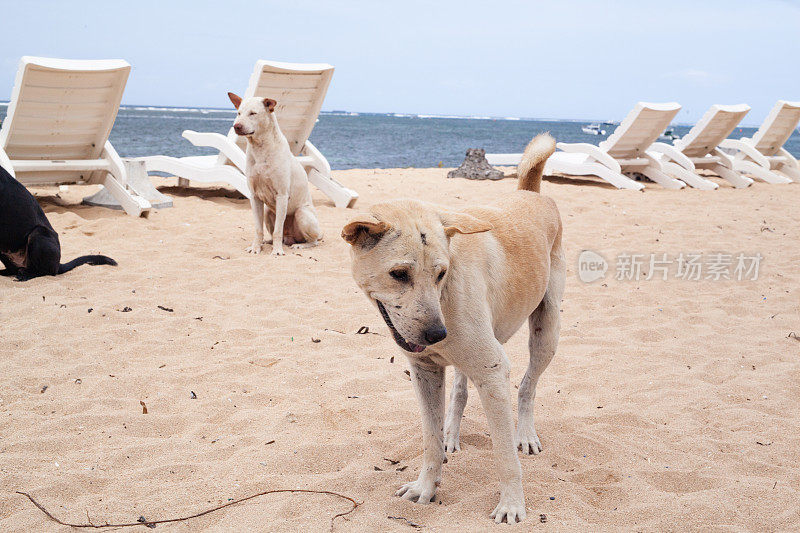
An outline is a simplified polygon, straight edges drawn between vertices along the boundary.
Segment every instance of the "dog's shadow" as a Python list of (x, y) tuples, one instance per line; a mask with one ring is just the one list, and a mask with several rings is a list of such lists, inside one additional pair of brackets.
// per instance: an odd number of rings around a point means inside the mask
[(568, 177), (559, 175), (548, 175), (543, 177), (543, 181), (564, 185), (570, 185), (583, 187), (586, 186), (616, 190), (615, 186), (607, 182), (596, 179), (572, 176)]
[(223, 187), (196, 187), (170, 186), (157, 186), (157, 190), (163, 194), (184, 198), (193, 197), (210, 200), (221, 199), (243, 200), (247, 201), (246, 197), (236, 190)]
[[(591, 178), (575, 176), (569, 176), (550, 174), (545, 174), (542, 178), (543, 181), (564, 185), (582, 186), (588, 186), (609, 189), (616, 189), (616, 187), (609, 183), (596, 178), (595, 179)], [(503, 179), (511, 179), (516, 181), (519, 178), (516, 172), (504, 174)]]

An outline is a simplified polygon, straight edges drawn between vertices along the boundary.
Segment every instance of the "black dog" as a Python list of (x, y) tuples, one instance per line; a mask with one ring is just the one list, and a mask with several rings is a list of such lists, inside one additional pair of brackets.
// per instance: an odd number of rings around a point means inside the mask
[(89, 255), (79, 257), (65, 264), (60, 264), (61, 253), (58, 235), (53, 229), (40, 206), (31, 193), (4, 169), (0, 166), (0, 261), (7, 269), (0, 271), (0, 275), (15, 276), (19, 282), (41, 276), (62, 274), (82, 264), (103, 265), (117, 265), (116, 261), (103, 255)]

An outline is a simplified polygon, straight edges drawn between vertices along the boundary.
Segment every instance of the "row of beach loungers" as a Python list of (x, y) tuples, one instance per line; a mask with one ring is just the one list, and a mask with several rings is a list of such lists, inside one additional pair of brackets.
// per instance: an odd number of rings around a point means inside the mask
[[(549, 158), (545, 170), (545, 174), (560, 173), (571, 175), (595, 175), (622, 189), (643, 189), (644, 185), (630, 177), (640, 174), (668, 189), (680, 189), (687, 185), (704, 190), (715, 190), (719, 185), (701, 176), (696, 170), (710, 170), (740, 189), (754, 183), (746, 173), (772, 184), (800, 182), (800, 164), (783, 146), (800, 123), (800, 102), (781, 101), (777, 102), (752, 138), (727, 139), (751, 108), (747, 105), (713, 105), (687, 135), (670, 144), (655, 142), (682, 107), (677, 103), (653, 103), (639, 102), (608, 138), (597, 146), (586, 143), (558, 143), (557, 148), (561, 150)], [(487, 160), (493, 165), (517, 165), (522, 154), (486, 154)]]
[[(148, 181), (130, 179), (129, 166), (121, 159), (108, 139), (118, 112), (131, 67), (125, 60), (67, 60), (25, 56), (21, 59), (6, 117), (0, 129), (0, 164), (26, 186), (83, 183), (101, 183), (124, 210), (134, 216), (145, 215), (152, 207), (146, 198), (154, 191)], [(244, 97), (271, 97), (279, 102), (276, 110), (279, 122), (293, 152), (308, 173), (309, 181), (330, 197), (337, 207), (352, 207), (359, 195), (332, 179), (329, 162), (308, 139), (316, 121), (335, 68), (326, 64), (293, 64), (258, 60)], [(175, 158), (164, 156), (139, 157), (148, 172), (164, 172), (181, 178), (184, 185), (188, 180), (202, 182), (227, 182), (248, 198), (251, 194), (245, 176), (245, 141), (231, 129), (227, 136), (216, 133), (183, 132), (183, 136), (194, 145), (217, 149), (218, 155)]]
[[(125, 60), (66, 60), (25, 56), (21, 60), (6, 118), (0, 129), (0, 164), (26, 186), (80, 183), (101, 183), (113, 199), (128, 213), (135, 216), (146, 214), (152, 207), (148, 199), (154, 191), (148, 180), (131, 179), (130, 165), (121, 159), (108, 139), (115, 120), (131, 67)], [(747, 105), (713, 106), (689, 133), (671, 145), (655, 142), (681, 108), (678, 103), (638, 103), (609, 138), (598, 146), (584, 143), (557, 143), (560, 150), (547, 161), (546, 173), (598, 176), (619, 188), (640, 190), (645, 186), (630, 177), (640, 174), (665, 187), (676, 189), (687, 185), (711, 191), (719, 186), (695, 172), (707, 168), (738, 187), (746, 187), (753, 182), (745, 173), (773, 184), (800, 181), (800, 164), (783, 146), (800, 121), (800, 102), (779, 101), (752, 138), (732, 139), (727, 138), (750, 109)], [(359, 195), (332, 179), (329, 162), (309, 140), (335, 69), (328, 64), (292, 64), (261, 60), (257, 62), (244, 97), (270, 97), (278, 101), (277, 118), (293, 152), (308, 173), (309, 181), (322, 191), (339, 207), (352, 207)], [(163, 172), (179, 177), (185, 186), (189, 181), (229, 183), (247, 197), (251, 197), (245, 176), (245, 143), (231, 128), (228, 135), (183, 131), (183, 136), (194, 145), (216, 149), (218, 155), (185, 157), (152, 156), (136, 159), (146, 172)], [(486, 154), (490, 164), (518, 165), (521, 154)]]

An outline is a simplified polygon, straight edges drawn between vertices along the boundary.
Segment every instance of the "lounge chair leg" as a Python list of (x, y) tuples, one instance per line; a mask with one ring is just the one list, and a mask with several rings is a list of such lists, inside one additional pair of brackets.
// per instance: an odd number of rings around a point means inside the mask
[(642, 174), (663, 187), (669, 189), (681, 189), (686, 185), (683, 181), (673, 178), (665, 173), (661, 170), (656, 168), (652, 165), (649, 165), (638, 171)]
[(622, 174), (620, 174), (602, 165), (596, 165), (597, 168), (594, 171), (596, 175), (620, 189), (641, 190), (645, 188), (644, 184), (636, 181)]
[(184, 162), (181, 158), (162, 156), (152, 156), (138, 159), (145, 162), (146, 172), (162, 172), (177, 177), (179, 185), (188, 187), (191, 180), (205, 183), (214, 182), (224, 182), (231, 185), (244, 196), (249, 198), (251, 194), (245, 177), (236, 167), (229, 165), (219, 165), (211, 167), (206, 167)]
[(358, 198), (358, 194), (335, 181), (332, 177), (324, 175), (315, 168), (310, 168), (308, 171), (308, 180), (330, 198), (333, 200), (335, 206), (343, 208), (353, 207)]
[(139, 196), (127, 188), (127, 171), (124, 163), (115, 150), (109, 141), (106, 141), (101, 157), (108, 161), (110, 169), (106, 172), (104, 177), (100, 181), (126, 212), (133, 216), (148, 216), (151, 205), (146, 199)]
[(109, 192), (119, 203), (127, 214), (137, 217), (148, 215), (151, 208), (151, 204), (143, 198), (132, 193), (113, 176), (111, 174), (107, 174), (102, 183)]
[(664, 170), (669, 173), (674, 175), (680, 180), (694, 188), (705, 190), (715, 190), (718, 188), (718, 184), (704, 178), (692, 171), (672, 162), (664, 162)]
[(776, 170), (778, 170), (796, 182), (800, 182), (800, 169), (795, 168), (784, 164)]
[(152, 208), (159, 209), (173, 207), (173, 199), (159, 192), (152, 184), (147, 173), (144, 161), (123, 160), (127, 175), (127, 185), (134, 193), (150, 202)]
[(793, 181), (787, 177), (783, 176), (766, 169), (758, 164), (748, 161), (737, 162), (741, 171), (750, 174), (770, 184), (781, 184), (790, 183)]
[(745, 188), (750, 186), (753, 182), (753, 180), (735, 171), (723, 166), (724, 165), (717, 164), (712, 167), (711, 170), (732, 184), (735, 188)]
[[(126, 183), (127, 187), (132, 193), (148, 201), (153, 209), (160, 209), (174, 206), (171, 198), (162, 194), (152, 185), (146, 172), (144, 162), (140, 160), (123, 160), (127, 180)], [(122, 205), (117, 200), (115, 196), (110, 193), (108, 188), (103, 187), (100, 191), (83, 199), (82, 203), (88, 205), (106, 207), (113, 209), (122, 209)]]

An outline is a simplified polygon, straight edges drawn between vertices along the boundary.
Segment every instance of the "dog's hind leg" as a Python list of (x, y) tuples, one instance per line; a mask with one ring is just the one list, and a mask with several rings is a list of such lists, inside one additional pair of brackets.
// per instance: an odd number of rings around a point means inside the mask
[(459, 369), (455, 368), (454, 377), (444, 429), (444, 440), (445, 452), (453, 452), (460, 451), (460, 426), (468, 397), (468, 379)]
[(293, 245), (293, 248), (308, 248), (316, 245), (322, 238), (322, 233), (320, 229), (318, 220), (312, 207), (306, 206), (301, 206), (294, 212), (294, 222), (296, 231), (304, 242)]
[(535, 428), (533, 412), (537, 381), (554, 356), (558, 342), (560, 326), (560, 305), (564, 289), (565, 275), (563, 268), (558, 268), (552, 264), (550, 281), (542, 302), (529, 317), (529, 341), (530, 363), (519, 387), (518, 400), (518, 421), (515, 439), (516, 446), (525, 454), (537, 454), (543, 449)]
[(4, 270), (0, 270), (0, 276), (15, 276), (18, 270), (18, 268), (15, 263), (8, 259), (0, 252), (0, 263), (2, 263), (5, 268)]
[(33, 275), (24, 269), (19, 269), (14, 276), (14, 281), (20, 282), (24, 282), (39, 276)]

